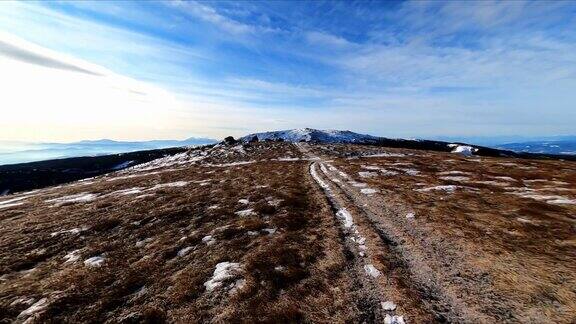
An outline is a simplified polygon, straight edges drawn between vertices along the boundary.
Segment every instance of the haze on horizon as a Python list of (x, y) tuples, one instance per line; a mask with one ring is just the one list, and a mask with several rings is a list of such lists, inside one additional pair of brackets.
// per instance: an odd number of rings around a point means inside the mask
[(514, 135), (529, 136), (572, 134), (576, 120), (576, 2), (502, 1), (303, 2), (83, 1), (0, 2), (0, 108), (0, 141), (62, 142), (106, 138), (121, 140), (179, 139), (195, 136), (218, 138), (260, 131), (306, 127), (340, 129), (391, 137), (484, 136)]

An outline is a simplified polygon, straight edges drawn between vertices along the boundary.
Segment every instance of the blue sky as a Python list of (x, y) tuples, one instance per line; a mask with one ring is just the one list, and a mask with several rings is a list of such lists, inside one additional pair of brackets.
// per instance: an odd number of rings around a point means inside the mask
[(573, 133), (576, 115), (576, 2), (484, 1), (448, 2), (432, 1), (382, 2), (324, 1), (254, 2), (114, 1), (30, 2), (0, 2), (0, 65), (6, 73), (0, 76), (1, 86), (9, 96), (0, 100), (5, 118), (0, 123), (0, 140), (61, 141), (102, 138), (126, 139), (181, 138), (192, 136), (220, 137), (257, 131), (303, 127), (346, 129), (378, 135), (401, 137), (524, 135), (531, 136)]

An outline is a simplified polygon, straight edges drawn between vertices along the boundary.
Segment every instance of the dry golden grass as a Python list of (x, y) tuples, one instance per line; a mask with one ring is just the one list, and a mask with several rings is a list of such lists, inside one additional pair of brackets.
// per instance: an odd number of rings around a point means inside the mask
[[(247, 146), (244, 153), (225, 154), (226, 148), (200, 162), (157, 168), (152, 171), (127, 172), (33, 193), (22, 205), (0, 210), (0, 322), (22, 321), (30, 317), (38, 322), (278, 322), (342, 322), (355, 317), (347, 292), (350, 279), (345, 272), (345, 263), (333, 217), (307, 176), (307, 161), (276, 161), (282, 157), (297, 157), (301, 154), (290, 144), (273, 143)], [(224, 280), (223, 286), (209, 292), (204, 285), (212, 277), (216, 264), (227, 261), (241, 263), (241, 276)], [(87, 192), (98, 195), (93, 201), (55, 203), (48, 200)], [(43, 298), (48, 301), (42, 309), (28, 317), (18, 315)], [(83, 261), (94, 256), (105, 257), (101, 267), (87, 267)], [(156, 185), (186, 181), (186, 185), (151, 189)], [(66, 262), (65, 256), (76, 249), (79, 259), (74, 262)], [(142, 192), (122, 195), (117, 191), (142, 187)], [(220, 166), (224, 164), (248, 160), (256, 163), (233, 166)], [(253, 208), (254, 215), (239, 216), (235, 212)], [(243, 286), (230, 290), (226, 286), (244, 279)], [(209, 246), (202, 238), (210, 234), (215, 242)], [(240, 199), (249, 199), (248, 204), (241, 203)], [(188, 247), (188, 254), (182, 255), (183, 249)]]
[[(286, 158), (303, 158), (296, 146), (285, 143), (256, 143), (252, 145), (195, 149), (181, 162), (152, 163), (130, 170), (66, 185), (0, 199), (0, 323), (29, 320), (40, 322), (106, 322), (141, 323), (178, 322), (296, 322), (339, 323), (360, 322), (364, 306), (355, 280), (358, 273), (350, 269), (350, 252), (346, 251), (343, 236), (322, 192), (309, 177), (307, 160), (281, 161)], [(414, 256), (436, 273), (447, 294), (472, 305), (488, 317), (511, 322), (573, 322), (576, 317), (576, 274), (575, 205), (559, 203), (535, 195), (576, 199), (576, 165), (570, 162), (521, 160), (494, 158), (471, 159), (452, 154), (350, 145), (318, 145), (313, 149), (333, 160), (333, 164), (356, 180), (380, 191), (379, 203), (416, 214), (412, 220), (399, 213), (393, 222), (408, 233), (402, 246), (394, 246), (374, 233), (364, 232), (372, 261), (385, 275), (380, 278), (381, 295), (396, 300), (409, 321), (423, 322), (441, 320), (426, 306), (434, 296), (425, 292), (414, 277), (418, 272), (395, 250), (412, 247), (422, 253)], [(223, 262), (239, 263), (241, 268), (210, 292), (205, 285), (213, 276), (216, 266)], [(83, 261), (100, 255), (105, 260), (100, 267), (87, 266)], [(448, 185), (459, 186), (452, 192), (420, 189)], [(8, 199), (23, 198), (20, 205), (1, 207)], [(396, 155), (379, 157), (358, 157), (384, 151)], [(35, 313), (20, 315), (34, 304), (41, 305)], [(370, 225), (360, 218), (356, 222), (362, 231)], [(358, 173), (373, 171), (377, 176), (365, 178)], [(67, 262), (65, 257), (77, 256), (77, 261)], [(393, 172), (388, 175), (374, 167)]]
[[(429, 252), (440, 265), (435, 270), (448, 281), (454, 281), (454, 295), (467, 294), (464, 298), (470, 304), (476, 303), (481, 312), (504, 321), (572, 323), (576, 318), (576, 167), (575, 162), (527, 160), (498, 158), (467, 158), (454, 154), (346, 145), (320, 147), (316, 150), (330, 157), (339, 156), (332, 164), (351, 176), (356, 181), (366, 183), (368, 187), (378, 189), (388, 205), (415, 212), (415, 219), (407, 219), (401, 214), (396, 221), (405, 225), (415, 241), (405, 244), (420, 244), (419, 249)], [(404, 156), (358, 157), (384, 151)], [(426, 187), (457, 185), (454, 191), (430, 190)], [(361, 177), (359, 172), (374, 171), (373, 177)]]

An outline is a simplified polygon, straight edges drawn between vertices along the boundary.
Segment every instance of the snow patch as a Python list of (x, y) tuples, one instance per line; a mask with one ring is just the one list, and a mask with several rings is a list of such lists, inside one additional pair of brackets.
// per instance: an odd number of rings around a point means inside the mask
[(22, 319), (30, 317), (30, 316), (41, 311), (47, 307), (49, 303), (47, 298), (42, 298), (31, 306), (25, 310), (20, 313), (17, 317), (18, 319)]
[(469, 177), (463, 176), (444, 176), (438, 178), (443, 180), (450, 181), (460, 182), (469, 181), (470, 179)]
[(66, 254), (63, 258), (66, 261), (63, 263), (73, 263), (79, 260), (81, 256), (80, 253), (81, 250), (79, 249), (75, 250), (74, 250)]
[(336, 215), (342, 222), (345, 228), (351, 228), (354, 224), (352, 216), (345, 208), (341, 208), (343, 209), (338, 210), (336, 214)]
[(363, 178), (370, 178), (378, 176), (378, 173), (369, 171), (360, 171), (362, 172), (358, 172), (359, 176)]
[(452, 148), (452, 153), (456, 153), (461, 154), (465, 156), (471, 156), (476, 152), (479, 150), (469, 145), (452, 144), (448, 144), (448, 147)]
[(101, 256), (95, 256), (85, 260), (84, 263), (86, 266), (93, 267), (98, 267), (102, 266), (105, 261), (105, 258)]
[(366, 264), (365, 266), (364, 264), (364, 269), (366, 272), (366, 274), (374, 278), (376, 278), (380, 276), (381, 274), (382, 273), (371, 264)]
[(210, 246), (216, 243), (216, 240), (210, 235), (208, 235), (202, 238), (202, 242), (209, 246)]
[(449, 192), (451, 193), (455, 191), (456, 189), (461, 188), (463, 188), (461, 186), (451, 185), (438, 185), (440, 186), (426, 187), (428, 188), (415, 189), (415, 191), (422, 192), (428, 192), (436, 190), (439, 190)]
[[(211, 292), (217, 288), (221, 287), (223, 285), (224, 281), (236, 278), (241, 275), (242, 271), (241, 263), (226, 262), (222, 262), (217, 264), (212, 277), (204, 283), (207, 292)], [(234, 285), (238, 284), (240, 280), (237, 280)]]
[(253, 216), (257, 215), (257, 213), (252, 209), (244, 209), (246, 210), (242, 210), (235, 212), (235, 214), (242, 217)]
[(193, 247), (188, 246), (190, 247), (186, 247), (181, 249), (177, 252), (177, 256), (182, 257), (187, 255), (193, 248)]
[(382, 309), (385, 311), (392, 311), (396, 310), (397, 306), (393, 301), (386, 301), (381, 303)]
[(57, 203), (53, 206), (61, 206), (64, 204), (72, 203), (85, 202), (90, 202), (95, 200), (98, 196), (98, 194), (95, 194), (87, 192), (82, 192), (82, 193), (65, 196), (46, 200), (46, 202), (55, 203)]
[(154, 186), (147, 190), (155, 190), (163, 188), (182, 187), (187, 185), (188, 183), (188, 181), (177, 181), (175, 182), (159, 184), (158, 184)]
[(386, 314), (384, 321), (385, 324), (405, 324), (405, 322), (403, 316), (399, 316)]
[(378, 192), (378, 190), (370, 188), (364, 188), (360, 190), (362, 194), (370, 195), (374, 194)]
[(134, 163), (136, 161), (131, 160), (130, 161), (126, 161), (117, 165), (113, 167), (112, 166), (112, 170), (120, 170), (128, 167)]

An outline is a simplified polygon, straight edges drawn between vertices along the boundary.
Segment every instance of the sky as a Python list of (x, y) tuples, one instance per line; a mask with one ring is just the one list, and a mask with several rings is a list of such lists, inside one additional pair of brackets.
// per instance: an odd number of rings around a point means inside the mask
[(297, 128), (345, 129), (387, 137), (428, 138), (443, 136), (573, 135), (576, 122), (576, 1), (487, 1), (433, 1), (377, 2), (363, 1), (219, 1), (161, 1), (108, 1), (0, 2), (0, 141), (62, 142), (106, 138), (121, 140), (179, 139), (197, 136), (220, 138), (229, 135), (240, 136), (251, 132)]

